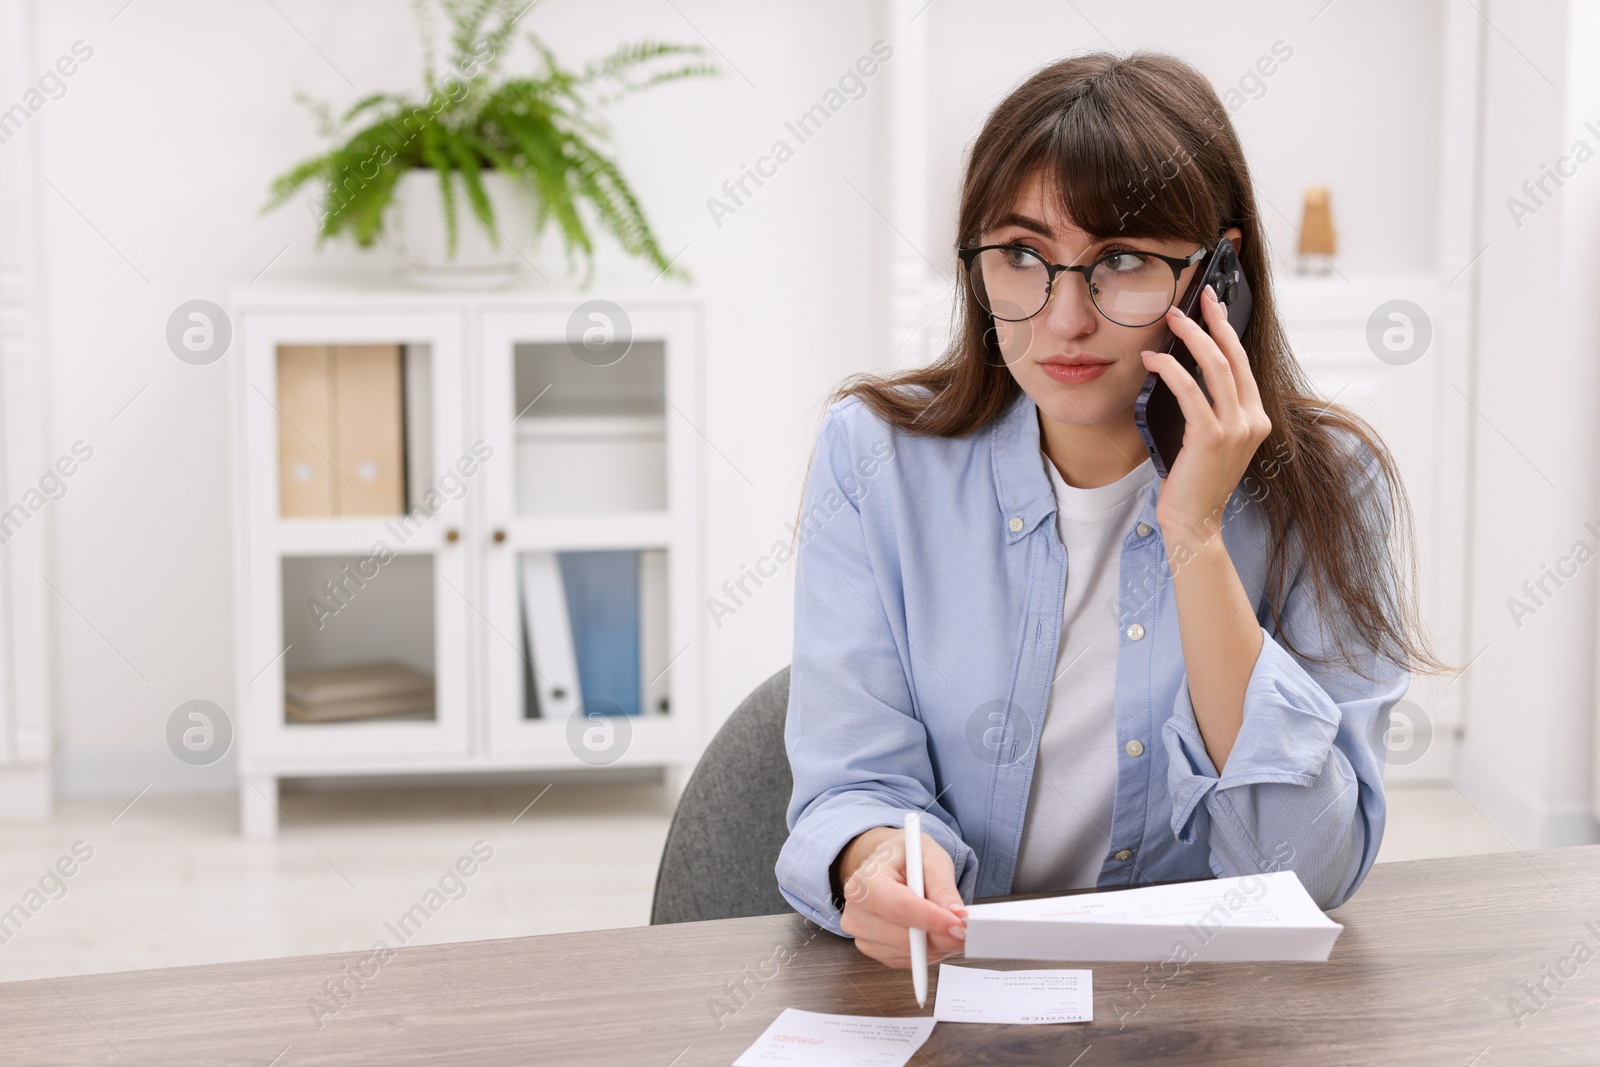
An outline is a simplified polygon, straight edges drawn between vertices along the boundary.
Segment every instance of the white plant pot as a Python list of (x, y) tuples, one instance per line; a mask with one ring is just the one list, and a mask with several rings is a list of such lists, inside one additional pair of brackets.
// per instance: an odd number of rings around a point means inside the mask
[[(450, 252), (438, 171), (420, 168), (409, 171), (397, 182), (393, 218), (404, 277), (419, 286), (432, 289), (468, 289), (501, 288), (511, 283), (530, 261), (537, 261), (534, 244), (535, 205), (530, 191), (498, 171), (481, 172), (480, 177), (492, 208), (499, 247), (467, 199), (465, 181), (458, 171), (448, 176), (455, 189), (457, 233), (454, 254)], [(546, 266), (534, 267), (545, 278), (554, 277)]]

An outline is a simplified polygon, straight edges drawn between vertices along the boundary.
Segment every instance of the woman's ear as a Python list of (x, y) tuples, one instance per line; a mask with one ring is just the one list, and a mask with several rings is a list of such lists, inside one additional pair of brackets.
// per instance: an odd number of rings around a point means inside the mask
[(1236, 252), (1239, 252), (1242, 244), (1242, 232), (1239, 227), (1234, 226), (1226, 230), (1224, 235), (1228, 237), (1233, 244)]

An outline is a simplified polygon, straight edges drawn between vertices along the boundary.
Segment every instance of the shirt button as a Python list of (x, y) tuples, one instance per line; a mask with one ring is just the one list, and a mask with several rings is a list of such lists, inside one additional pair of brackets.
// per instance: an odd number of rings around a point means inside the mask
[(1125, 750), (1129, 756), (1136, 757), (1141, 756), (1145, 748), (1139, 740), (1135, 739), (1127, 742), (1125, 746)]
[(1149, 524), (1141, 522), (1136, 528), (1138, 536), (1143, 537), (1149, 535), (1153, 529)]
[(1134, 641), (1140, 640), (1144, 635), (1145, 631), (1142, 625), (1138, 623), (1132, 623), (1125, 631), (1128, 638)]
[(1020, 532), (1024, 525), (1022, 517), (1015, 516), (1009, 519), (1008, 525), (1011, 532)]
[(1114, 859), (1121, 861), (1126, 861), (1132, 858), (1133, 854), (1131, 850), (1125, 850), (1118, 851), (1114, 856)]

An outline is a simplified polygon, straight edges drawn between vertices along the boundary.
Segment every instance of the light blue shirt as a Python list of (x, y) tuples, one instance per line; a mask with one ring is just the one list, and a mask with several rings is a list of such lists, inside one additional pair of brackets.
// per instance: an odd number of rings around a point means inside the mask
[[(800, 526), (793, 655), (785, 737), (794, 779), (786, 840), (774, 869), (782, 894), (800, 913), (841, 934), (828, 868), (848, 841), (873, 826), (901, 827), (906, 810), (924, 811), (922, 826), (951, 856), (963, 901), (1010, 893), (1057, 652), (1068, 558), (1053, 521), (1057, 504), (1045, 469), (1036, 404), (1022, 392), (999, 417), (963, 438), (912, 435), (893, 429), (855, 396), (830, 405), (811, 459)], [(1120, 545), (1120, 623), (1116, 672), (1117, 782), (1112, 822), (1105, 829), (1099, 887), (1293, 870), (1320, 907), (1336, 908), (1361, 884), (1376, 856), (1384, 828), (1383, 755), (1390, 710), (1409, 686), (1409, 673), (1371, 652), (1361, 658), (1370, 681), (1347, 669), (1302, 663), (1277, 641), (1264, 591), (1270, 561), (1263, 487), (1249, 478), (1232, 495), (1221, 522), (1223, 540), (1262, 626), (1263, 644), (1245, 692), (1243, 722), (1220, 779), (1204, 746), (1188, 693), (1171, 569), (1156, 518), (1157, 477)], [(1326, 649), (1310, 581), (1292, 564), (1282, 625), (1301, 649)]]

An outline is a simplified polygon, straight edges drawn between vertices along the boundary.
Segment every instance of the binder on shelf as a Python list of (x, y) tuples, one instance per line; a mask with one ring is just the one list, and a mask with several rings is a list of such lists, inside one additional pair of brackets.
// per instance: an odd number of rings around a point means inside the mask
[(432, 361), (431, 349), (425, 345), (406, 345), (402, 347), (404, 456), (405, 462), (405, 499), (401, 511), (408, 514), (420, 504), (433, 484)]
[(643, 686), (641, 677), (639, 552), (630, 550), (596, 550), (558, 553), (584, 707), (594, 713), (640, 715)]
[(334, 348), (335, 461), (342, 476), (335, 479), (336, 513), (346, 516), (400, 515), (404, 508), (404, 455), (402, 377), (399, 345), (341, 345)]
[(432, 717), (435, 705), (434, 678), (429, 674), (395, 661), (357, 663), (285, 672), (285, 715), (296, 722), (331, 722), (382, 717)]
[(333, 453), (331, 368), (328, 346), (280, 346), (277, 355), (277, 392), (280, 493), (280, 515), (288, 517), (323, 517), (335, 514), (333, 482), (335, 475), (327, 459)]
[(555, 552), (527, 552), (520, 556), (519, 562), (523, 624), (531, 654), (534, 683), (528, 692), (527, 718), (564, 718), (581, 705), (583, 699), (560, 566)]
[(597, 713), (634, 715), (668, 712), (670, 650), (667, 643), (667, 552), (655, 549), (524, 553), (520, 558), (523, 641), (533, 668), (524, 674), (528, 694), (527, 718), (568, 714), (580, 707)]
[(668, 645), (668, 558), (666, 550), (652, 549), (639, 552), (639, 622), (641, 661), (642, 706), (646, 713), (664, 713), (669, 711), (669, 669), (674, 651)]
[(280, 515), (286, 517), (397, 515), (404, 511), (405, 477), (405, 416), (400, 347), (396, 345), (287, 345), (278, 347), (278, 376)]

